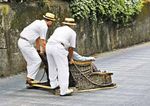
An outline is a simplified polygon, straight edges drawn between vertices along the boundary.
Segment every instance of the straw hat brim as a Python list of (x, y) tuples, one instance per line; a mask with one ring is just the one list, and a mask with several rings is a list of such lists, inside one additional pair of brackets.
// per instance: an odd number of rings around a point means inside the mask
[(66, 22), (62, 22), (63, 24), (68, 25), (76, 25), (76, 23), (72, 23)]
[(49, 18), (44, 15), (43, 14), (43, 18), (53, 21), (57, 20), (54, 18)]

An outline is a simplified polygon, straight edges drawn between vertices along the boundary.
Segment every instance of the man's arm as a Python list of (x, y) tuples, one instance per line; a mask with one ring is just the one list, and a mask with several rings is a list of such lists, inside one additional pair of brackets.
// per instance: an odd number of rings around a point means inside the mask
[(69, 54), (69, 58), (70, 64), (73, 64), (74, 60), (73, 59), (73, 52), (74, 48), (70, 47), (68, 48)]
[(40, 39), (40, 52), (41, 54), (45, 52), (46, 44), (46, 40), (44, 39)]
[(36, 48), (39, 53), (40, 50), (40, 37), (36, 39)]

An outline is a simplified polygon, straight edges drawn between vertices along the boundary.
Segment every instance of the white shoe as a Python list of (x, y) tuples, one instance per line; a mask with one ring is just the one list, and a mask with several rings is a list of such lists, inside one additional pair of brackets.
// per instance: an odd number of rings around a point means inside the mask
[(52, 90), (55, 90), (61, 88), (58, 86), (54, 87), (53, 88), (51, 87)]
[(68, 89), (66, 93), (62, 95), (59, 96), (71, 96), (73, 92), (73, 89)]

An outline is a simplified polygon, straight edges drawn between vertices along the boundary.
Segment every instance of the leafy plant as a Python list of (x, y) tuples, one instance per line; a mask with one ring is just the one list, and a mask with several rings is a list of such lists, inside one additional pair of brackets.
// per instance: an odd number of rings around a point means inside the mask
[(70, 7), (74, 17), (77, 19), (83, 19), (88, 18), (94, 20), (98, 20), (102, 19), (104, 21), (111, 21), (115, 23), (124, 24), (128, 23), (133, 21), (134, 17), (140, 12), (143, 6), (142, 0), (72, 0), (70, 3)]
[(70, 8), (71, 6), (71, 10), (73, 14), (73, 18), (74, 17), (78, 19), (91, 18), (95, 20), (96, 18), (96, 5), (94, 0), (73, 0), (72, 2), (71, 0)]

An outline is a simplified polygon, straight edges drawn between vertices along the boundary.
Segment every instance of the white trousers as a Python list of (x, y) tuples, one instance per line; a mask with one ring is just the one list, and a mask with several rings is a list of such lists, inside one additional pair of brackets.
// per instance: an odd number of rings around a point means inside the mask
[(56, 44), (51, 43), (47, 43), (46, 47), (46, 51), (48, 63), (49, 73), (50, 84), (52, 88), (54, 88), (58, 86), (59, 84), (60, 88), (60, 94), (63, 95), (67, 92), (69, 84), (69, 71), (68, 60), (67, 55), (68, 57), (68, 52), (69, 51), (65, 50), (64, 46), (58, 43), (59, 44), (54, 43)]
[(18, 41), (18, 46), (20, 50), (23, 55), (23, 56), (27, 63), (27, 77), (32, 79), (36, 79), (35, 78), (38, 72), (42, 61), (37, 51), (32, 44), (31, 44), (27, 41), (23, 39), (20, 38)]

